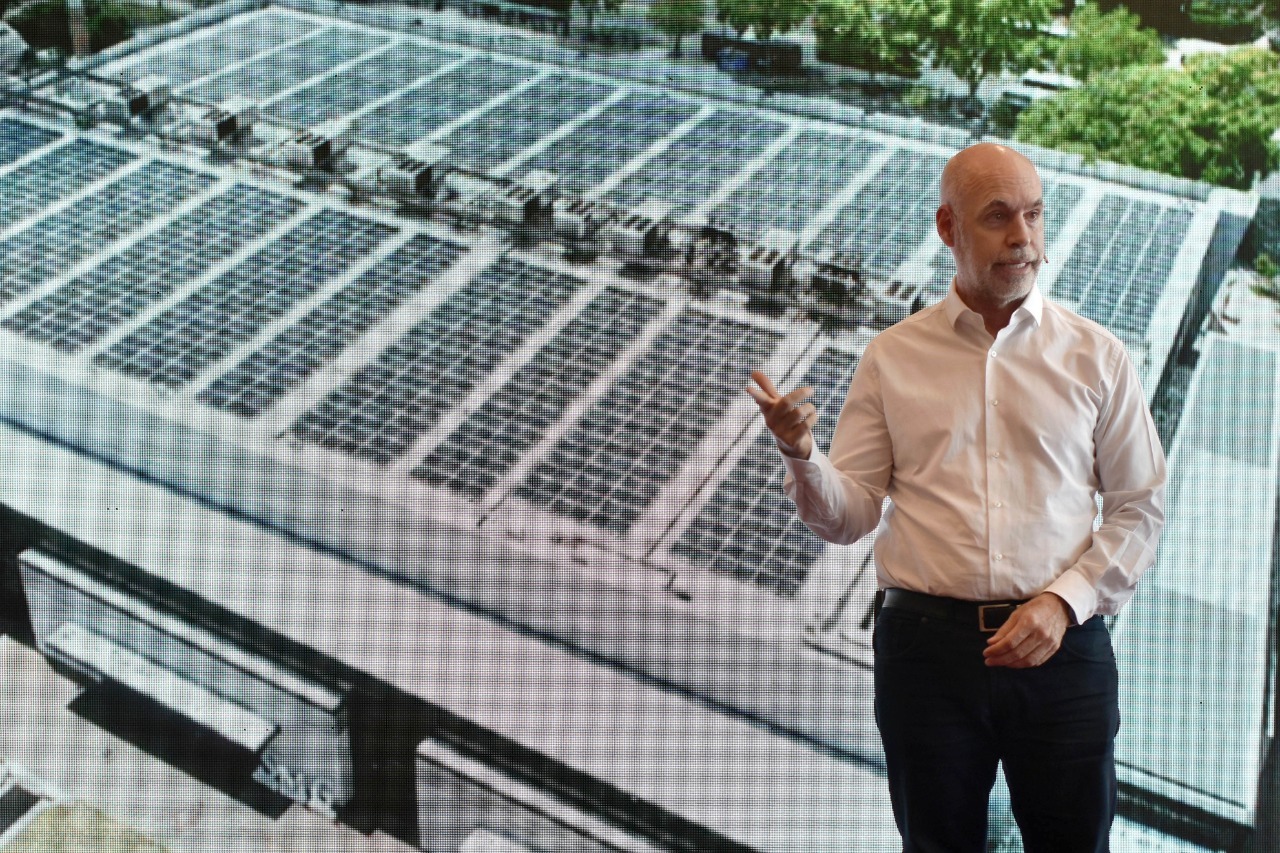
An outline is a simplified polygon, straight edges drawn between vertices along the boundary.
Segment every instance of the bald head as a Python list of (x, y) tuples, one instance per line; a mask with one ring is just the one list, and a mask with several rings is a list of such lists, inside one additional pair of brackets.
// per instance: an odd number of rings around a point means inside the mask
[(996, 143), (982, 142), (961, 150), (948, 161), (941, 176), (940, 202), (955, 209), (973, 198), (983, 186), (988, 186), (993, 179), (1002, 179), (1020, 181), (1033, 181), (1036, 187), (1040, 187), (1040, 180), (1034, 165), (1028, 158), (1011, 148)]

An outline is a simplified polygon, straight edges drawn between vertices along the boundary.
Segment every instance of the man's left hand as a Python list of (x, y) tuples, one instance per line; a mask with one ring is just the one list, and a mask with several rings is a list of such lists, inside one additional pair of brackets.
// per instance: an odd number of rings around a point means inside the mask
[(1039, 666), (1048, 660), (1057, 652), (1070, 621), (1070, 610), (1065, 600), (1052, 593), (1045, 592), (1017, 608), (1006, 622), (988, 641), (988, 647), (983, 651), (987, 667), (1005, 666), (1013, 668), (1025, 668)]

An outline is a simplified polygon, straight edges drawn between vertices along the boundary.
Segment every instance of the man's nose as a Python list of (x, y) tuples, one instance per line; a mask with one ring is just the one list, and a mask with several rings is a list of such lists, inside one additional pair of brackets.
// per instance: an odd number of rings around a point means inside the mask
[(1022, 217), (1012, 217), (1007, 239), (1012, 246), (1023, 246), (1030, 242), (1031, 236), (1031, 228)]

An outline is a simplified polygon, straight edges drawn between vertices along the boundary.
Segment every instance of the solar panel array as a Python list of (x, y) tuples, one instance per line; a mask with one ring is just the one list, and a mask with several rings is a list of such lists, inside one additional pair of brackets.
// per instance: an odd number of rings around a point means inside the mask
[(398, 44), (365, 60), (309, 83), (302, 88), (281, 97), (264, 108), (267, 113), (279, 120), (303, 126), (310, 126), (353, 113), (403, 88), (407, 81), (429, 76), (445, 64), (460, 59), (459, 55), (420, 44)]
[(559, 175), (564, 186), (584, 193), (594, 187), (694, 115), (700, 109), (696, 103), (662, 94), (632, 92), (581, 124), (534, 158), (529, 165), (535, 169), (551, 171)]
[(900, 152), (894, 155), (821, 232), (814, 242), (813, 248), (831, 250), (853, 259), (868, 273), (879, 278), (893, 278), (900, 266), (933, 232), (933, 211), (937, 205), (937, 185), (947, 158), (937, 155), (921, 155), (914, 152)]
[(316, 293), (323, 285), (372, 250), (393, 232), (388, 227), (334, 211), (322, 211), (302, 222), (281, 237), (117, 342), (93, 359), (98, 365), (163, 387), (176, 388), (192, 380), (199, 372), (226, 356), (234, 347), (257, 335), (263, 325), (283, 315), (298, 302)]
[(294, 438), (377, 463), (387, 463), (403, 454), (516, 348), (568, 301), (581, 282), (511, 258), (503, 258), (476, 276), (376, 358), (299, 419), (290, 430)]
[(473, 500), (482, 496), (547, 434), (549, 429), (599, 376), (638, 336), (643, 326), (659, 315), (663, 303), (651, 297), (608, 287), (539, 351), (536, 355), (412, 471), (412, 475), (433, 485), (447, 487)]
[(624, 208), (635, 208), (648, 198), (655, 197), (672, 203), (674, 215), (678, 215), (699, 206), (713, 196), (718, 189), (764, 152), (788, 127), (782, 122), (763, 118), (747, 112), (721, 109), (700, 121), (688, 132), (675, 141), (665, 152), (628, 177), (606, 195), (608, 200)]
[(1077, 306), (1079, 313), (1111, 329), (1128, 345), (1140, 344), (1144, 340), (1157, 304), (1190, 228), (1193, 216), (1190, 210), (1109, 194), (1102, 199), (1097, 210), (1054, 285), (1052, 296)]
[(627, 532), (682, 464), (720, 420), (730, 400), (739, 397), (753, 367), (765, 363), (783, 338), (780, 334), (691, 309), (681, 314), (637, 361), (548, 453), (516, 490), (516, 496), (557, 514), (619, 533)]
[(463, 252), (461, 244), (419, 235), (239, 362), (197, 396), (208, 405), (243, 416), (256, 416), (298, 385), (409, 298), (427, 286)]
[(365, 138), (390, 146), (405, 146), (429, 137), (463, 114), (477, 108), (536, 73), (532, 68), (485, 59), (474, 59), (464, 64), (434, 76), (426, 83), (361, 116), (359, 120), (360, 133)]
[(539, 81), (510, 100), (458, 128), (438, 141), (458, 160), (482, 171), (493, 169), (538, 142), (564, 124), (590, 109), (616, 91), (616, 87), (563, 74), (554, 74)]
[(113, 328), (129, 320), (227, 258), (274, 225), (301, 210), (301, 201), (239, 184), (173, 220), (151, 236), (110, 257), (2, 322), (5, 328), (65, 352), (76, 352), (98, 341)]
[[(785, 474), (772, 434), (764, 431), (748, 449), (671, 548), (673, 553), (693, 563), (786, 596), (794, 595), (826, 546), (799, 521), (792, 503), (784, 496), (782, 485)], [(848, 388), (857, 359), (852, 354), (827, 348), (795, 385), (813, 387), (811, 402), (822, 412), (838, 413)], [(814, 428), (814, 440), (822, 449), (829, 446), (836, 419), (833, 415), (820, 420)]]
[(119, 238), (127, 235), (155, 216), (170, 210), (188, 197), (210, 187), (215, 180), (210, 176), (158, 162), (113, 181), (73, 205), (37, 221), (0, 242), (0, 304), (6, 303), (37, 286)]
[(785, 229), (799, 234), (812, 219), (832, 198), (849, 185), (855, 173), (864, 167), (866, 160), (883, 151), (883, 147), (863, 137), (832, 133), (822, 130), (806, 130), (714, 209), (718, 219), (734, 223), (738, 236), (755, 239), (771, 228)]
[(0, 117), (0, 167), (8, 164), (45, 145), (58, 139), (61, 134), (22, 122)]
[(65, 146), (61, 146), (0, 176), (0, 230), (6, 229), (31, 217), (60, 198), (71, 195), (104, 178), (136, 159), (132, 154), (82, 139), (78, 139)]
[(262, 101), (279, 94), (299, 82), (329, 71), (338, 65), (354, 59), (386, 43), (385, 37), (365, 31), (345, 28), (327, 29), (240, 66), (215, 75), (201, 82), (185, 93), (190, 97), (207, 102), (217, 103), (233, 97)]
[(166, 45), (163, 50), (127, 60), (119, 66), (118, 72), (123, 78), (132, 82), (147, 76), (157, 75), (167, 80), (176, 89), (244, 61), (258, 54), (315, 31), (319, 26), (309, 19), (267, 10), (258, 15), (231, 21), (219, 28), (199, 33), (175, 45)]

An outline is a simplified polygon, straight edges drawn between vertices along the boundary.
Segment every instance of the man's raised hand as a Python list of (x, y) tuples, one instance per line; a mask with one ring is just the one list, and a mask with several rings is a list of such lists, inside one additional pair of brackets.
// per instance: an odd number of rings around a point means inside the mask
[(781, 450), (788, 455), (803, 459), (810, 458), (813, 445), (811, 430), (818, 417), (817, 409), (811, 404), (804, 401), (814, 393), (811, 387), (798, 388), (784, 395), (778, 391), (768, 376), (758, 370), (752, 372), (752, 378), (758, 387), (748, 385), (746, 390), (756, 402), (764, 416), (766, 425), (774, 435)]

